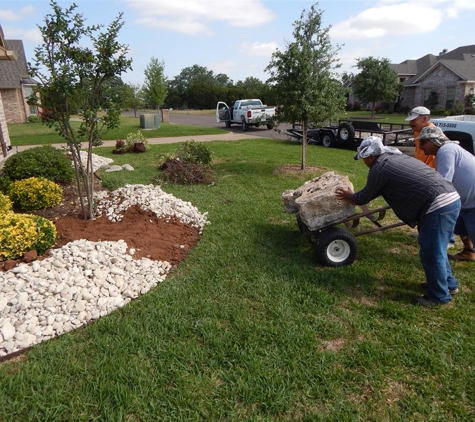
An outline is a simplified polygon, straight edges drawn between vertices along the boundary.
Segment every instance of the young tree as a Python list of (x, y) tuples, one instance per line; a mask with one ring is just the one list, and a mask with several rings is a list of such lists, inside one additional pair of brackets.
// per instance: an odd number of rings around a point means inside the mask
[(152, 57), (144, 72), (145, 76), (145, 82), (143, 88), (143, 93), (146, 101), (158, 110), (163, 103), (167, 94), (167, 81), (164, 72), (165, 65), (163, 61), (159, 62), (156, 58)]
[[(64, 10), (53, 0), (50, 4), (53, 10), (52, 14), (47, 14), (44, 20), (45, 26), (38, 26), (43, 38), (43, 44), (36, 48), (34, 63), (29, 63), (30, 73), (42, 82), (35, 88), (40, 97), (40, 105), (47, 118), (44, 123), (54, 128), (66, 141), (73, 159), (83, 215), (85, 219), (94, 217), (93, 201), (94, 171), (92, 167), (92, 147), (101, 143), (100, 137), (104, 131), (118, 126), (120, 122), (120, 106), (105, 94), (105, 82), (117, 76), (131, 68), (131, 60), (127, 59), (128, 47), (116, 41), (118, 34), (124, 23), (120, 14), (108, 27), (105, 32), (99, 32), (103, 25), (85, 26), (83, 16), (73, 13), (77, 6), (75, 4)], [(88, 158), (85, 168), (80, 157), (81, 141), (88, 141)], [(72, 110), (77, 110), (81, 119), (80, 127), (77, 131), (70, 124)], [(83, 38), (89, 39), (92, 48), (86, 47)], [(31, 102), (39, 101), (34, 93), (30, 98)], [(106, 110), (105, 115), (97, 115), (102, 108)]]
[(123, 104), (124, 106), (132, 108), (134, 112), (134, 116), (137, 117), (137, 110), (141, 108), (143, 104), (143, 97), (142, 99), (143, 94), (141, 90), (141, 86), (138, 84), (134, 84), (130, 83), (125, 85), (124, 94)]
[(344, 110), (345, 102), (344, 90), (336, 77), (335, 70), (340, 67), (336, 55), (340, 47), (332, 47), (329, 35), (330, 27), (322, 28), (322, 11), (317, 9), (318, 3), (312, 5), (309, 11), (303, 10), (299, 20), (294, 22), (293, 41), (287, 45), (287, 50), (283, 52), (277, 50), (273, 53), (270, 64), (264, 69), (271, 75), (267, 82), (272, 85), (273, 97), (279, 106), (277, 118), (277, 122), (301, 122), (303, 131), (302, 154), (301, 168), (305, 171), (306, 161), (307, 129), (310, 121), (318, 125), (334, 117), (340, 112)]
[(360, 101), (372, 104), (372, 117), (374, 117), (375, 107), (376, 102), (381, 101), (390, 103), (395, 101), (397, 97), (402, 91), (403, 86), (398, 80), (397, 74), (390, 66), (390, 62), (387, 58), (379, 59), (370, 56), (366, 58), (358, 59), (356, 66), (360, 71), (354, 78), (354, 92)]

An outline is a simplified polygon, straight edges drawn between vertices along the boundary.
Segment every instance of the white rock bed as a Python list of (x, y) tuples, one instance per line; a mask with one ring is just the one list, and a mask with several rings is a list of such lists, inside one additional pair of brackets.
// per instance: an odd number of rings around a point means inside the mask
[[(91, 321), (106, 315), (148, 291), (166, 278), (171, 268), (170, 263), (163, 261), (155, 261), (145, 258), (138, 260), (131, 258), (135, 250), (129, 249), (125, 241), (117, 241), (92, 242), (85, 240), (78, 240), (67, 244), (62, 248), (51, 250), (48, 258), (28, 264), (23, 263), (4, 273), (0, 273), (0, 357), (8, 355), (75, 329)], [(109, 200), (103, 192), (97, 194), (97, 205), (98, 213), (105, 213), (110, 220), (116, 222), (121, 220), (121, 212), (134, 205), (153, 212), (159, 217), (173, 216), (201, 231), (207, 222), (207, 214), (201, 214), (191, 203), (182, 201), (173, 196), (162, 191), (160, 187), (151, 185), (128, 185), (112, 192)]]
[[(96, 171), (102, 167), (106, 167), (110, 165), (113, 161), (112, 159), (105, 157), (100, 156), (96, 154), (92, 153), (91, 157), (92, 167), (94, 172)], [(86, 166), (87, 164), (88, 155), (87, 151), (80, 151), (80, 156), (83, 166)], [(72, 162), (73, 166), (75, 165)]]

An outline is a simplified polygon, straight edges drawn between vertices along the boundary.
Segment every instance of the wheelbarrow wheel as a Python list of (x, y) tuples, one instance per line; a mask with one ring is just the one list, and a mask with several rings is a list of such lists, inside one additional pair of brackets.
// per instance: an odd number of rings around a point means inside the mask
[(358, 248), (355, 236), (347, 230), (340, 228), (333, 227), (320, 233), (317, 237), (314, 247), (317, 262), (322, 265), (334, 267), (350, 265), (354, 262), (357, 256)]

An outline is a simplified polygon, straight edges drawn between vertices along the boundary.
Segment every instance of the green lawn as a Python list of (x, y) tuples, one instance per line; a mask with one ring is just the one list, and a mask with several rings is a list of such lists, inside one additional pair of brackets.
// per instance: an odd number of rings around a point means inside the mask
[[(202, 212), (208, 212), (209, 222), (197, 246), (164, 283), (125, 307), (81, 329), (36, 346), (23, 357), (0, 364), (0, 421), (407, 421), (471, 421), (475, 412), (475, 327), (473, 263), (456, 262), (452, 267), (461, 284), (461, 292), (449, 306), (431, 309), (413, 306), (411, 300), (422, 293), (420, 285), (424, 280), (416, 242), (407, 227), (358, 237), (359, 257), (351, 267), (327, 268), (315, 266), (311, 244), (298, 230), (295, 216), (283, 213), (280, 197), (284, 190), (297, 188), (305, 181), (329, 169), (349, 176), (357, 189), (364, 185), (367, 170), (363, 163), (352, 160), (354, 151), (308, 146), (308, 165), (320, 167), (315, 173), (291, 175), (279, 171), (283, 165), (300, 163), (301, 146), (283, 141), (266, 139), (207, 143), (215, 155), (214, 170), (218, 182), (204, 186), (162, 186), (165, 191), (194, 204)], [(148, 184), (156, 178), (157, 155), (177, 148), (172, 144), (152, 146), (146, 154), (113, 156), (110, 148), (98, 148), (94, 152), (113, 158), (117, 164), (130, 163), (136, 171), (101, 174), (107, 186), (118, 187), (127, 182)]]
[[(65, 143), (64, 139), (57, 134), (53, 128), (49, 128), (39, 123), (19, 123), (15, 124), (7, 124), (12, 146), (34, 145), (38, 145), (60, 143)], [(169, 137), (195, 135), (216, 134), (223, 134), (228, 131), (214, 128), (200, 127), (185, 125), (179, 125), (167, 123), (162, 123), (159, 129), (143, 131), (148, 138), (161, 137)], [(140, 129), (140, 117), (121, 116), (121, 123), (120, 127), (109, 131), (102, 136), (102, 140), (108, 140), (125, 139), (129, 133), (136, 132)], [(76, 128), (79, 127), (79, 122), (73, 121), (72, 126)]]

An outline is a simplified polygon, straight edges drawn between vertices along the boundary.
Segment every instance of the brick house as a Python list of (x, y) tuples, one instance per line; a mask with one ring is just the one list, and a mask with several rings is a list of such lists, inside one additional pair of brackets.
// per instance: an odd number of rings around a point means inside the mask
[[(457, 48), (451, 51), (444, 50), (438, 55), (428, 54), (418, 59), (412, 60), (406, 60), (398, 64), (391, 64), (391, 68), (397, 73), (399, 81), (405, 86), (399, 98), (395, 99), (400, 108), (412, 109), (417, 106), (423, 105), (429, 108), (429, 97), (434, 91), (437, 95), (437, 104), (431, 108), (438, 109), (452, 109), (455, 102), (463, 103), (466, 95), (474, 94), (475, 84), (475, 45), (470, 45)], [(348, 103), (359, 102), (352, 92), (348, 99)]]
[(475, 45), (470, 45), (457, 48), (451, 51), (444, 50), (437, 56), (429, 54), (415, 60), (406, 60), (399, 64), (392, 64), (391, 67), (397, 72), (399, 80), (403, 83), (404, 87), (399, 103), (403, 107), (412, 108), (420, 105), (429, 106), (429, 97), (432, 92), (436, 92), (438, 102), (433, 108), (439, 109), (443, 108), (452, 109), (455, 102), (463, 103), (466, 95), (474, 94), (475, 84)]
[(29, 76), (23, 44), (21, 40), (6, 40), (2, 29), (0, 25), (0, 143), (1, 149), (0, 160), (0, 164), (4, 161), (11, 149), (11, 145), (7, 127), (7, 123), (19, 123), (26, 122), (29, 115), (38, 113), (36, 107), (27, 105), (27, 100), (37, 82)]
[(9, 123), (19, 123), (26, 122), (29, 115), (38, 113), (36, 107), (27, 105), (27, 99), (33, 91), (33, 87), (39, 83), (28, 75), (27, 63), (22, 40), (6, 40), (0, 26), (0, 46), (3, 46), (4, 51), (11, 52), (10, 55), (6, 54), (3, 56), (14, 58), (13, 60), (0, 60), (0, 100), (2, 101), (6, 120)]

